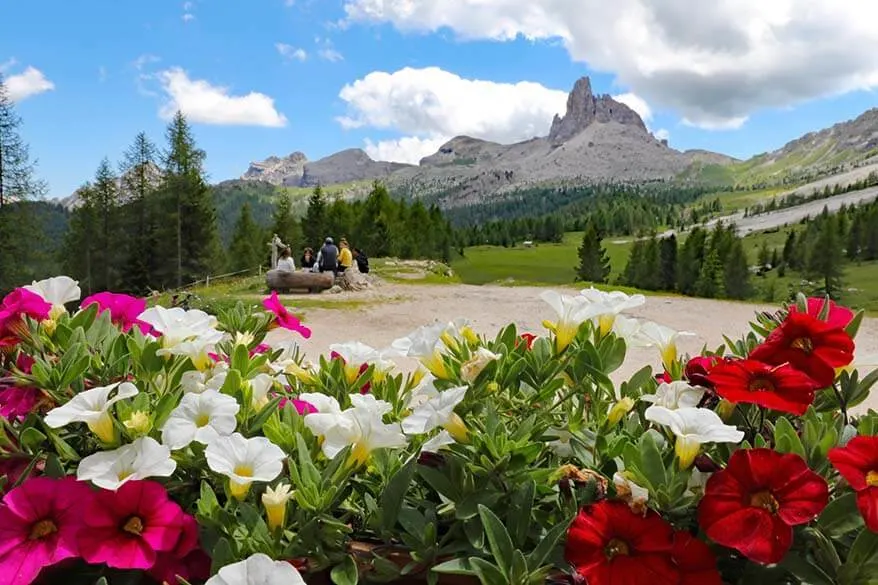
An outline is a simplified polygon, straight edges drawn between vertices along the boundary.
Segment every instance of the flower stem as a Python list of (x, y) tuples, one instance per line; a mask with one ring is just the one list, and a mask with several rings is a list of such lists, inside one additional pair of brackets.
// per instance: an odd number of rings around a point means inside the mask
[(846, 402), (839, 389), (837, 383), (833, 383), (832, 387), (840, 406), (840, 410), (843, 416), (844, 426), (848, 425), (849, 419), (848, 420), (847, 406)]

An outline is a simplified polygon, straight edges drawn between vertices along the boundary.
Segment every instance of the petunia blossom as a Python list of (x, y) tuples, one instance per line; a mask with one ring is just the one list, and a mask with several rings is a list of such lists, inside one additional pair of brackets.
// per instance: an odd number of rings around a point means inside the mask
[(111, 321), (124, 332), (129, 331), (132, 327), (136, 327), (144, 334), (150, 333), (152, 326), (140, 320), (139, 316), (146, 310), (146, 299), (134, 297), (128, 295), (109, 292), (100, 292), (85, 298), (80, 306), (83, 310), (92, 305), (97, 305), (99, 313), (109, 312)]
[(700, 450), (702, 444), (723, 442), (728, 443), (740, 443), (744, 437), (744, 433), (733, 426), (726, 425), (719, 416), (712, 410), (704, 408), (680, 408), (673, 410), (659, 406), (650, 406), (645, 413), (646, 419), (660, 425), (668, 427), (676, 437), (675, 450), (682, 469), (689, 468)]
[(750, 352), (749, 358), (773, 365), (790, 364), (797, 369), (807, 374), (824, 388), (831, 386), (835, 378), (837, 368), (845, 367), (852, 362), (855, 347), (853, 339), (842, 329), (835, 327), (808, 314), (794, 312), (789, 314), (783, 322), (768, 335), (763, 343)]
[[(811, 297), (806, 299), (806, 309), (805, 313), (816, 319), (822, 320), (832, 327), (837, 328), (845, 328), (853, 319), (856, 313), (847, 307), (838, 304), (831, 299), (818, 297)], [(800, 313), (802, 312), (797, 304), (792, 304), (789, 309), (789, 313)], [(819, 319), (825, 307), (827, 308), (827, 314), (825, 319)]]
[(218, 323), (216, 318), (202, 311), (195, 309), (187, 310), (177, 307), (169, 309), (159, 306), (155, 306), (144, 311), (138, 318), (151, 326), (155, 334), (159, 334), (162, 347), (156, 354), (165, 356), (178, 355), (187, 356), (200, 371), (210, 367), (211, 363), (209, 353), (213, 352), (215, 345), (224, 339), (225, 335), (216, 329)]
[(286, 455), (282, 449), (264, 437), (256, 437), (246, 438), (238, 432), (231, 435), (219, 437), (210, 443), (204, 451), (208, 466), (213, 472), (226, 476), (229, 480), (229, 490), (231, 495), (239, 499), (244, 499), (253, 481), (268, 482), (273, 481), (281, 473)]
[(856, 493), (857, 505), (868, 529), (874, 532), (878, 532), (878, 436), (856, 436), (844, 446), (831, 449), (828, 453), (829, 460)]
[(752, 561), (768, 564), (780, 562), (791, 546), (793, 538), (792, 527), (810, 522), (820, 514), (827, 504), (829, 495), (827, 481), (808, 468), (804, 460), (796, 454), (782, 454), (767, 448), (739, 449), (732, 454), (725, 469), (716, 472), (708, 479), (698, 510), (698, 522), (709, 538), (718, 544), (735, 549)]
[(598, 315), (600, 311), (600, 307), (593, 304), (584, 296), (575, 296), (563, 295), (551, 290), (540, 293), (540, 298), (545, 302), (555, 311), (558, 319), (554, 322), (546, 322), (545, 324), (555, 335), (555, 350), (559, 353), (566, 349), (576, 337), (582, 324)]
[(672, 554), (672, 560), (680, 575), (679, 585), (723, 585), (722, 578), (718, 570), (715, 556), (706, 543), (685, 531), (677, 531), (674, 535)]
[(677, 583), (678, 573), (671, 560), (674, 533), (672, 527), (654, 511), (648, 510), (645, 515), (635, 514), (625, 502), (604, 500), (583, 508), (576, 517), (568, 530), (565, 552), (565, 558), (589, 585), (644, 584), (648, 583), (663, 584)]
[(170, 551), (157, 551), (156, 560), (153, 566), (148, 571), (149, 575), (161, 583), (174, 584), (178, 576), (188, 581), (202, 581), (208, 578), (210, 574), (211, 562), (210, 558), (199, 545), (199, 526), (195, 518), (187, 514), (182, 514), (182, 527), (178, 541)]
[(94, 453), (80, 461), (77, 470), (77, 478), (81, 481), (89, 481), (106, 490), (117, 490), (130, 481), (141, 480), (151, 477), (170, 477), (176, 469), (176, 462), (171, 458), (170, 449), (150, 437), (140, 437), (131, 443), (114, 450)]
[(650, 342), (658, 347), (664, 367), (668, 370), (672, 370), (671, 365), (678, 357), (678, 344), (681, 338), (695, 336), (695, 333), (687, 331), (677, 331), (668, 327), (652, 322), (648, 321), (641, 324), (637, 334), (641, 338)]
[(695, 356), (688, 360), (684, 369), (684, 377), (691, 385), (712, 389), (709, 379), (709, 374), (716, 365), (727, 360), (718, 356)]
[(194, 441), (206, 445), (216, 438), (233, 433), (237, 424), (236, 416), (241, 407), (234, 397), (223, 394), (215, 390), (206, 390), (200, 394), (194, 393), (184, 394), (179, 404), (170, 414), (162, 429), (162, 443), (172, 450), (182, 449)]
[(52, 306), (38, 295), (23, 288), (17, 288), (5, 296), (0, 304), (0, 347), (13, 347), (19, 343), (23, 326), (22, 318), (27, 317), (39, 321), (48, 319)]
[(46, 414), (44, 421), (50, 428), (60, 428), (74, 422), (81, 422), (86, 423), (91, 431), (104, 443), (114, 443), (116, 433), (110, 412), (110, 408), (118, 401), (131, 398), (139, 393), (138, 389), (132, 383), (124, 382), (86, 390), (75, 395), (70, 401), (63, 405), (53, 409)]
[(773, 366), (751, 359), (723, 361), (713, 367), (707, 378), (718, 395), (733, 403), (751, 403), (767, 408), (799, 415), (803, 415), (814, 400), (816, 391), (822, 386), (806, 374), (787, 364)]
[(473, 383), (489, 364), (500, 359), (501, 356), (483, 347), (479, 347), (469, 359), (461, 365), (460, 372), (461, 378), (468, 383)]
[(305, 585), (305, 581), (295, 567), (287, 561), (275, 561), (263, 553), (255, 553), (243, 561), (224, 566), (219, 569), (218, 573), (209, 579), (205, 585)]
[(641, 401), (648, 402), (673, 410), (688, 407), (693, 408), (698, 406), (705, 394), (705, 389), (701, 387), (693, 386), (686, 382), (682, 381), (676, 381), (668, 383), (660, 383), (655, 394), (641, 395)]
[(329, 345), (332, 359), (341, 359), (344, 365), (345, 376), (348, 383), (353, 384), (370, 366), (374, 366), (375, 378), (379, 380), (393, 367), (393, 363), (383, 358), (382, 353), (372, 347), (355, 341)]
[(31, 477), (5, 495), (0, 506), (0, 571), (4, 585), (28, 585), (36, 579), (42, 569), (79, 555), (77, 536), (81, 528), (83, 507), (92, 497), (91, 489), (72, 478), (55, 479), (44, 477)]
[(591, 287), (583, 290), (580, 294), (592, 303), (593, 309), (601, 334), (606, 335), (611, 332), (616, 318), (621, 313), (642, 306), (646, 303), (645, 295), (639, 294), (629, 295), (621, 291), (615, 291), (605, 292)]
[(125, 569), (149, 569), (153, 567), (160, 553), (173, 551), (179, 541), (184, 528), (184, 514), (180, 506), (171, 500), (162, 484), (150, 481), (134, 481), (124, 485), (117, 492), (104, 492), (94, 497), (85, 505), (83, 526), (78, 535), (78, 540), (82, 559), (91, 564), (105, 564), (112, 568)]
[(263, 304), (264, 308), (275, 316), (275, 322), (278, 327), (299, 333), (303, 338), (307, 339), (311, 337), (311, 330), (302, 324), (299, 319), (292, 314), (287, 309), (281, 302), (278, 296), (277, 291), (273, 291), (270, 297), (263, 300)]
[(67, 276), (58, 276), (34, 282), (30, 285), (23, 287), (25, 289), (40, 296), (44, 300), (52, 306), (50, 314), (51, 318), (56, 318), (60, 315), (66, 312), (65, 304), (77, 301), (81, 298), (81, 291), (78, 282)]
[(0, 386), (0, 417), (4, 418), (11, 421), (22, 420), (29, 414), (35, 410), (37, 406), (45, 397), (42, 391), (36, 388), (30, 387), (21, 387), (13, 385), (7, 386)]
[(463, 422), (454, 410), (464, 399), (468, 390), (466, 386), (452, 388), (441, 392), (434, 397), (419, 405), (402, 422), (402, 428), (403, 432), (410, 435), (427, 433), (438, 427), (442, 427), (459, 441), (463, 441), (467, 434), (466, 428)]
[(441, 340), (448, 327), (446, 323), (436, 323), (431, 325), (423, 326), (414, 331), (407, 336), (393, 341), (391, 348), (400, 356), (413, 358), (419, 360), (424, 367), (435, 377), (441, 379), (448, 379), (450, 375), (446, 361), (446, 353), (447, 345)]

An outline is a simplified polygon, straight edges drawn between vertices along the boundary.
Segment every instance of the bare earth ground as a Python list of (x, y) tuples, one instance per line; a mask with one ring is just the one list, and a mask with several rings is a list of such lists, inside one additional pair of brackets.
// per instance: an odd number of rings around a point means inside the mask
[[(394, 339), (404, 336), (421, 325), (463, 317), (471, 320), (476, 332), (493, 336), (508, 323), (515, 323), (519, 330), (543, 334), (542, 320), (555, 318), (554, 312), (538, 297), (545, 288), (496, 286), (383, 284), (368, 291), (335, 295), (321, 295), (320, 300), (340, 304), (338, 309), (305, 308), (306, 322), (313, 332), (312, 337), (301, 344), (308, 358), (315, 362), (319, 355), (328, 353), (329, 344), (350, 341), (359, 341), (377, 348), (387, 347)], [(735, 340), (749, 331), (749, 324), (757, 311), (776, 310), (777, 306), (677, 297), (649, 296), (645, 306), (632, 312), (630, 316), (651, 320), (675, 329), (695, 332), (696, 336), (683, 339), (679, 345), (679, 351), (695, 355), (706, 344), (710, 349), (721, 345), (723, 333)], [(660, 362), (656, 349), (632, 349), (623, 367), (612, 377), (623, 381), (647, 363), (658, 369)], [(866, 318), (857, 337), (857, 356), (865, 356), (878, 353), (878, 319)], [(878, 409), (878, 392), (864, 406)], [(297, 296), (291, 295), (284, 298), (285, 304), (295, 306)], [(403, 370), (410, 370), (415, 364), (398, 362)], [(578, 289), (555, 288), (560, 292), (578, 293)], [(353, 308), (344, 308), (353, 301), (365, 303)]]

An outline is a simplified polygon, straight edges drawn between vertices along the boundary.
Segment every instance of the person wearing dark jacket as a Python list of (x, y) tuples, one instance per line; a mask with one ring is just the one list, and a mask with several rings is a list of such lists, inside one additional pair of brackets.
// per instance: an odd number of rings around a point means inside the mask
[(369, 273), (369, 263), (368, 258), (363, 251), (358, 248), (353, 248), (353, 256), (354, 260), (357, 264), (359, 271), (364, 274)]
[(316, 262), (312, 248), (309, 247), (305, 249), (300, 263), (303, 269), (311, 270), (314, 266)]
[(319, 253), (319, 270), (322, 272), (332, 272), (337, 275), (338, 269), (338, 262), (339, 250), (335, 245), (331, 237), (327, 237)]

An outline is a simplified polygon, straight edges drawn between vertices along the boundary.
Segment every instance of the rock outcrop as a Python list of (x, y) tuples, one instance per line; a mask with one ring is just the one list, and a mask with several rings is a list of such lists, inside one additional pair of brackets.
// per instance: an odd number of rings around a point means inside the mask
[(393, 172), (412, 165), (379, 161), (374, 161), (363, 149), (347, 149), (316, 161), (304, 164), (304, 171), (298, 186), (310, 187), (318, 184), (327, 185), (366, 180), (384, 179)]
[(646, 132), (646, 127), (639, 115), (626, 105), (614, 100), (608, 95), (595, 96), (592, 92), (589, 77), (583, 77), (577, 81), (568, 97), (566, 114), (562, 117), (556, 114), (553, 120), (548, 139), (552, 145), (557, 146), (566, 142), (587, 128), (594, 123), (603, 123), (616, 122), (620, 124), (635, 126)]
[(272, 156), (262, 162), (251, 162), (249, 168), (241, 178), (245, 180), (255, 180), (264, 181), (275, 185), (298, 186), (304, 173), (304, 168), (308, 160), (304, 153), (297, 151), (286, 157)]

